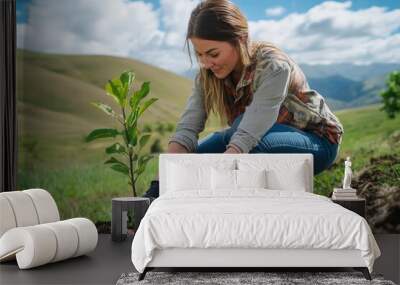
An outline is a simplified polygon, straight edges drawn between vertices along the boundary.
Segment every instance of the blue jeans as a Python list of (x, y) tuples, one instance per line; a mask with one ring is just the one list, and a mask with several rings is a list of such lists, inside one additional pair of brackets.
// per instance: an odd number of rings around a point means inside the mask
[[(307, 132), (285, 124), (275, 123), (264, 135), (258, 145), (251, 149), (249, 153), (309, 153), (313, 154), (314, 160), (314, 175), (318, 174), (329, 167), (334, 161), (338, 152), (338, 145), (330, 142), (327, 138), (319, 136), (311, 132)], [(237, 117), (232, 124), (232, 126), (223, 130), (212, 133), (199, 141), (198, 146), (197, 153), (222, 153), (226, 151), (226, 147), (237, 128), (243, 116), (243, 114)]]

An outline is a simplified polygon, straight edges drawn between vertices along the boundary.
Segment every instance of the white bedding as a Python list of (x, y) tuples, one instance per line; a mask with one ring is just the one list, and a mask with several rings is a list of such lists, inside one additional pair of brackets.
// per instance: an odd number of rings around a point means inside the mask
[(259, 189), (243, 189), (239, 191), (222, 191), (217, 198), (215, 193), (198, 193), (198, 191), (168, 192), (161, 196), (152, 203), (140, 224), (132, 244), (132, 261), (136, 269), (141, 273), (152, 258), (155, 249), (175, 248), (276, 248), (327, 249), (359, 249), (370, 273), (375, 259), (380, 256), (380, 251), (365, 219), (354, 213), (332, 202), (328, 198), (311, 193), (295, 191), (286, 191)]

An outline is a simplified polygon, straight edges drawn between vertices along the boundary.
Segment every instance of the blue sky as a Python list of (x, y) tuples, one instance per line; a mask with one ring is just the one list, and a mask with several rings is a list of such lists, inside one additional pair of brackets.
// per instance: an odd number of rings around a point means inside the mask
[[(243, 0), (241, 1), (234, 1), (244, 12), (251, 20), (259, 20), (265, 18), (265, 9), (279, 6), (284, 7), (287, 11), (282, 15), (286, 15), (292, 13), (303, 13), (307, 11), (314, 6), (315, 6), (325, 1), (309, 0), (284, 0), (286, 1), (278, 0), (270, 0), (266, 1), (252, 0)], [(377, 6), (386, 7), (390, 9), (400, 8), (400, 0), (386, 0), (378, 1), (358, 0), (356, 1), (352, 1), (352, 5), (351, 10), (355, 10), (364, 9), (373, 6)], [(336, 1), (339, 2), (347, 2), (345, 1)]]
[[(162, 0), (140, 1), (114, 0), (17, 0), (17, 45), (22, 48), (52, 53), (91, 54), (105, 54), (136, 58), (148, 63), (179, 73), (185, 72), (190, 66), (187, 54), (183, 51), (184, 37), (190, 12), (200, 0)], [(375, 1), (360, 0), (342, 1), (291, 0), (287, 1), (273, 0), (264, 1), (254, 0), (232, 0), (249, 20), (249, 33), (252, 40), (270, 41), (279, 46), (298, 62), (312, 64), (350, 63), (359, 64), (400, 62), (400, 1), (389, 0)]]
[[(270, 0), (266, 1), (254, 0), (234, 0), (233, 2), (240, 7), (247, 17), (252, 20), (266, 19), (265, 10), (268, 8), (279, 7), (284, 7), (287, 11), (282, 15), (286, 15), (295, 12), (302, 13), (308, 10), (314, 6), (323, 2), (318, 0)], [(400, 7), (400, 0), (378, 0), (373, 1), (367, 0), (357, 0), (352, 2), (352, 10), (364, 9), (373, 6), (379, 6), (388, 8), (390, 10), (395, 9)], [(33, 0), (17, 0), (17, 10), (19, 11), (18, 22), (26, 22), (27, 18), (27, 7)], [(155, 8), (160, 8), (160, 0), (147, 0), (144, 2), (152, 3)], [(58, 1), (75, 1), (73, 0), (55, 0)], [(347, 2), (345, 1), (337, 1), (340, 2)]]

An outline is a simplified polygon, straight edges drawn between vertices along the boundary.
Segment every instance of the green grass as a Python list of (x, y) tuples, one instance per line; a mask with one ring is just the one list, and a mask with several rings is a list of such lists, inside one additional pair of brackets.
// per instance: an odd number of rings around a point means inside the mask
[[(354, 174), (370, 164), (371, 158), (389, 154), (396, 156), (400, 156), (400, 145), (394, 136), (400, 129), (400, 115), (392, 120), (388, 119), (385, 113), (379, 110), (379, 106), (376, 105), (367, 107), (347, 110), (337, 112), (336, 114), (342, 123), (345, 131), (340, 151), (340, 158), (333, 164), (331, 168), (316, 176), (314, 180), (314, 188), (316, 193), (327, 195), (333, 190), (333, 187), (340, 187), (342, 182), (344, 167), (344, 159), (348, 156), (352, 157), (353, 164), (352, 166)], [(388, 173), (392, 170), (388, 168)]]
[(382, 149), (386, 149), (390, 146), (387, 145), (389, 136), (395, 131), (400, 129), (400, 116), (392, 120), (388, 119), (383, 111), (380, 111), (378, 105), (377, 105), (367, 107), (347, 110), (345, 111), (340, 111), (336, 113), (343, 125), (344, 125), (345, 131), (343, 143), (343, 149), (345, 152), (357, 149), (373, 149), (377, 148)]
[[(111, 218), (111, 199), (115, 197), (132, 196), (132, 190), (127, 182), (127, 178), (123, 175), (113, 171), (107, 166), (99, 164), (79, 164), (62, 169), (54, 170), (47, 168), (30, 169), (30, 171), (20, 169), (18, 183), (20, 189), (37, 188), (42, 188), (48, 190), (54, 198), (58, 206), (62, 219), (66, 219), (74, 217), (87, 217), (95, 221), (109, 221)], [(147, 172), (142, 175), (137, 184), (137, 192), (140, 197), (147, 187), (148, 182), (153, 178), (152, 175), (156, 170), (158, 163), (158, 159), (154, 158), (148, 165)]]

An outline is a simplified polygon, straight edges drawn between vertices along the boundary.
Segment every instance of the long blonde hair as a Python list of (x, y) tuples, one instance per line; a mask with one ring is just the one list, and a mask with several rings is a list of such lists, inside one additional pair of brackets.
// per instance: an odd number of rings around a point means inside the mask
[[(229, 0), (208, 0), (200, 2), (192, 12), (190, 17), (187, 31), (185, 44), (187, 48), (191, 63), (193, 63), (190, 52), (189, 39), (193, 37), (207, 40), (222, 41), (228, 42), (238, 50), (240, 60), (244, 68), (252, 63), (252, 58), (262, 43), (250, 43), (248, 32), (248, 25), (247, 20), (238, 8)], [(204, 103), (206, 115), (209, 115), (211, 111), (218, 114), (222, 124), (227, 123), (232, 114), (232, 112), (224, 87), (224, 80), (216, 77), (210, 69), (200, 68), (199, 77), (195, 79), (200, 81), (204, 94)], [(280, 49), (271, 43), (263, 43), (264, 51), (274, 57), (280, 59), (287, 61), (292, 67), (291, 80), (289, 84), (289, 92), (296, 94), (306, 86), (305, 76), (292, 59), (288, 56)]]

